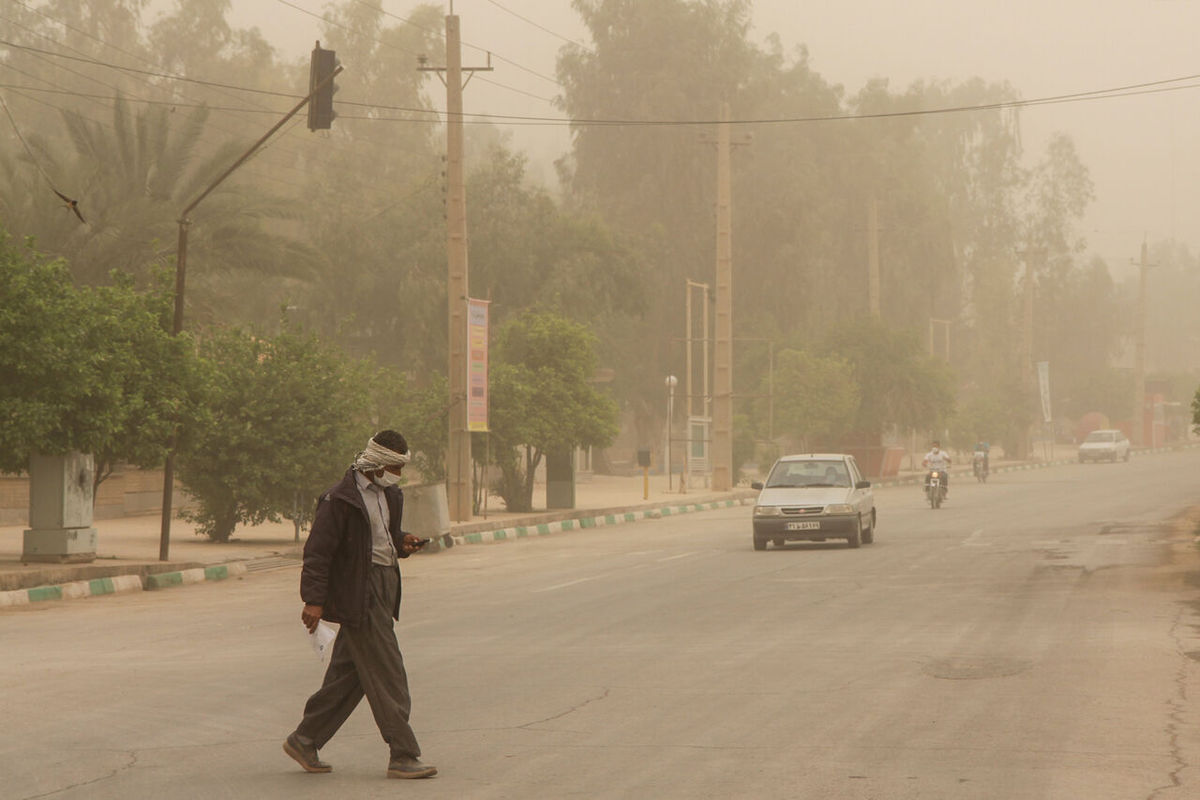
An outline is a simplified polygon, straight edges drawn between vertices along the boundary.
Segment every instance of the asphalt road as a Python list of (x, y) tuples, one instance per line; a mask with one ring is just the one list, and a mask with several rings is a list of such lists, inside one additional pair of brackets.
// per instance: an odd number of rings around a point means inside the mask
[(398, 630), (414, 693), (413, 724), (439, 777), (417, 783), (384, 779), (387, 754), (364, 703), (322, 754), (336, 769), (328, 775), (304, 774), (279, 748), (322, 674), (300, 626), (296, 568), (166, 590), (0, 610), (0, 798), (13, 798), (476, 798), (877, 798), (1159, 800), (1200, 797), (1200, 553), (1192, 541), (1196, 526), (1178, 515), (1200, 503), (1200, 450), (1146, 456), (1125, 464), (1075, 465), (995, 475), (986, 486), (955, 479), (946, 507), (931, 511), (912, 486), (880, 490), (877, 542), (852, 551), (839, 542), (752, 551), (749, 506), (494, 545), (467, 546), (405, 562), (405, 602)]

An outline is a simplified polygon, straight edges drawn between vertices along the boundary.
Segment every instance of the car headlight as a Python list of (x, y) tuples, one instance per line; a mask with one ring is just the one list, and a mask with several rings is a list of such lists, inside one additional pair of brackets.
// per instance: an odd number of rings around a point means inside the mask
[(830, 514), (853, 514), (854, 510), (853, 506), (846, 504), (830, 504), (825, 507), (825, 513)]
[(778, 506), (756, 505), (754, 511), (754, 516), (781, 516), (781, 511)]

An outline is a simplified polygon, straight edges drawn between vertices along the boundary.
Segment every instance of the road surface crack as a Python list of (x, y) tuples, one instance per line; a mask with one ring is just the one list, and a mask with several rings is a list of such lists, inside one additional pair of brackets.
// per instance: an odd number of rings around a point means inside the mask
[(562, 718), (579, 710), (593, 702), (599, 701), (607, 698), (610, 693), (610, 688), (606, 687), (601, 694), (587, 699), (557, 714), (541, 719), (522, 724), (517, 726), (518, 729), (528, 729), (534, 726), (542, 724)]
[(126, 754), (128, 760), (124, 765), (116, 767), (107, 774), (88, 780), (75, 783), (50, 791), (24, 797), (20, 800), (37, 800), (41, 798), (51, 797), (74, 789), (108, 780), (137, 765), (138, 759), (137, 753), (129, 750)]
[(1179, 733), (1184, 724), (1183, 716), (1188, 701), (1186, 680), (1189, 666), (1189, 657), (1183, 650), (1183, 644), (1178, 634), (1184, 609), (1180, 609), (1171, 625), (1171, 635), (1178, 645), (1181, 656), (1174, 680), (1175, 688), (1174, 695), (1168, 699), (1166, 704), (1169, 710), (1165, 731), (1168, 737), (1170, 757), (1175, 767), (1166, 775), (1170, 783), (1154, 788), (1145, 800), (1155, 800), (1161, 793), (1182, 787), (1180, 775), (1188, 765), (1179, 742)]

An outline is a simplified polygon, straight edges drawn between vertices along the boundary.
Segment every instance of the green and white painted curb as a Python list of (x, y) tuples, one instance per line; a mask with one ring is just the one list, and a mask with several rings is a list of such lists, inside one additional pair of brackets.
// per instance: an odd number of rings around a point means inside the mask
[(735, 498), (718, 501), (692, 504), (676, 504), (594, 516), (587, 516), (526, 526), (516, 526), (508, 528), (459, 534), (449, 534), (455, 545), (494, 543), (592, 528), (605, 527), (687, 513), (731, 507), (752, 502), (752, 498)]
[(147, 575), (144, 584), (145, 590), (160, 589), (203, 582), (207, 580), (218, 580), (245, 575), (248, 569), (243, 561), (229, 564), (204, 567), (172, 572)]
[(229, 564), (147, 575), (144, 580), (140, 575), (124, 575), (29, 588), (4, 592), (0, 592), (0, 607), (23, 605), (50, 600), (78, 599), (86, 597), (172, 587), (201, 582), (207, 580), (220, 580), (246, 574), (246, 563), (238, 562)]
[(40, 601), (70, 599), (142, 590), (142, 578), (137, 575), (121, 575), (112, 577), (72, 582), (59, 585), (51, 585), (4, 592), (0, 592), (0, 607), (22, 605)]

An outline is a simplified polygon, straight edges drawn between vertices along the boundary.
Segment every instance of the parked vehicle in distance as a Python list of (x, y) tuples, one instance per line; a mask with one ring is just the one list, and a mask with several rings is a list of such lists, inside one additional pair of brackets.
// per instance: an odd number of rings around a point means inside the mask
[(1107, 460), (1114, 461), (1121, 460), (1128, 461), (1130, 456), (1130, 444), (1127, 438), (1119, 429), (1102, 429), (1090, 432), (1079, 447), (1078, 456), (1079, 462)]
[(876, 524), (876, 511), (870, 482), (864, 479), (853, 457), (845, 454), (806, 454), (782, 456), (772, 467), (765, 482), (753, 482), (752, 487), (761, 491), (753, 511), (753, 545), (756, 550), (764, 550), (770, 541), (778, 548), (788, 541), (824, 541), (828, 539), (845, 539), (852, 549), (873, 541)]

